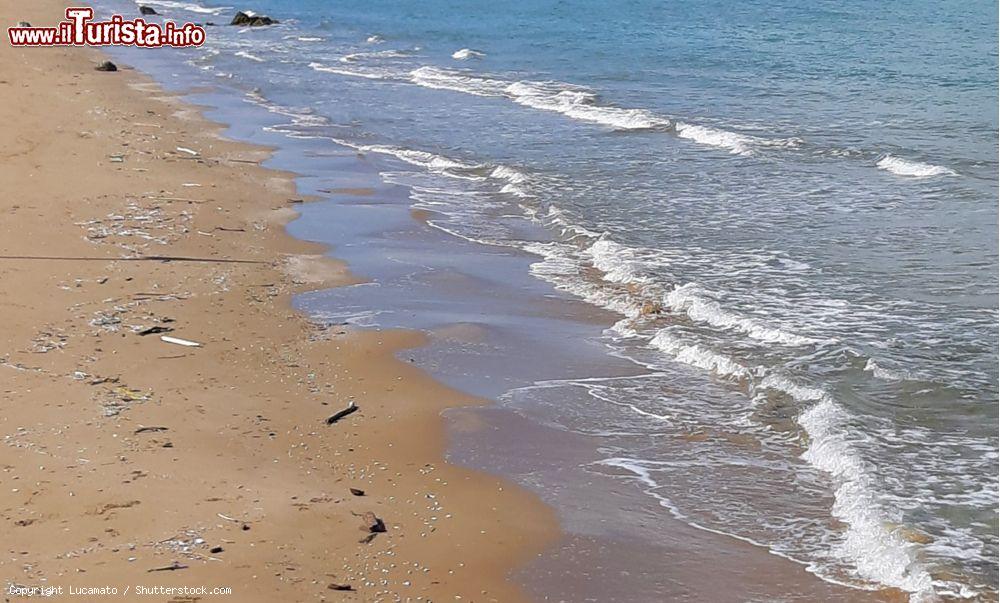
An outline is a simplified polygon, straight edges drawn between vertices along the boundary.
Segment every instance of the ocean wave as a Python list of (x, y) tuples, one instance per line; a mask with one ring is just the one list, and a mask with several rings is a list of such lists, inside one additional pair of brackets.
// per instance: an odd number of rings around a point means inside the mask
[(756, 387), (760, 388), (771, 389), (782, 392), (801, 402), (809, 402), (818, 400), (824, 397), (825, 393), (822, 389), (798, 383), (780, 374), (770, 373), (763, 378)]
[(601, 124), (622, 130), (635, 130), (661, 128), (669, 128), (671, 122), (642, 110), (620, 108), (596, 104), (596, 94), (585, 88), (557, 82), (510, 81), (484, 77), (465, 72), (426, 66), (413, 70), (410, 74), (412, 82), (425, 87), (455, 91), (480, 96), (507, 98), (519, 104), (541, 110), (556, 112), (578, 120)]
[(361, 70), (355, 69), (348, 69), (326, 65), (316, 62), (311, 62), (308, 66), (315, 71), (368, 79), (381, 80), (392, 79), (392, 73), (386, 70), (372, 69)]
[(245, 94), (246, 100), (265, 109), (269, 112), (274, 114), (281, 115), (291, 118), (292, 124), (302, 126), (313, 127), (330, 125), (329, 119), (321, 115), (317, 115), (312, 108), (300, 108), (298, 109), (279, 105), (270, 101), (262, 95), (258, 89), (254, 89)]
[(502, 80), (476, 76), (466, 72), (442, 69), (429, 66), (425, 66), (412, 70), (409, 75), (412, 82), (418, 85), (429, 88), (455, 91), (479, 96), (496, 97), (503, 97), (509, 82)]
[(901, 381), (910, 380), (912, 377), (909, 372), (902, 370), (895, 370), (879, 365), (874, 358), (870, 358), (866, 363), (864, 370), (871, 373), (875, 377), (879, 379), (891, 381)]
[(705, 323), (718, 328), (738, 330), (745, 333), (750, 337), (764, 342), (795, 346), (800, 346), (818, 343), (820, 340), (802, 336), (726, 310), (701, 287), (692, 282), (672, 289), (664, 298), (664, 304), (672, 310), (685, 313), (693, 321)]
[(837, 553), (852, 564), (860, 576), (887, 586), (899, 588), (912, 594), (918, 599), (924, 596), (933, 597), (933, 578), (920, 563), (918, 557), (919, 546), (906, 538), (902, 530), (891, 527), (902, 525), (898, 512), (889, 513), (880, 505), (872, 469), (856, 450), (851, 438), (860, 435), (850, 427), (850, 417), (845, 410), (825, 395), (818, 402), (799, 417), (799, 423), (809, 436), (809, 445), (802, 458), (818, 469), (832, 476), (836, 484), (832, 514), (847, 526), (843, 541), (838, 546)]
[(686, 343), (673, 334), (673, 328), (660, 329), (650, 340), (649, 345), (671, 356), (674, 360), (724, 376), (738, 378), (747, 378), (751, 374), (748, 368), (728, 357), (696, 344)]
[(885, 170), (897, 175), (912, 177), (931, 177), (938, 176), (955, 175), (954, 171), (945, 167), (897, 157), (890, 155), (885, 155), (876, 164), (878, 168)]
[(562, 236), (566, 237), (572, 240), (580, 237), (584, 237), (591, 240), (601, 239), (604, 235), (581, 226), (567, 216), (566, 211), (555, 205), (551, 205), (541, 221), (551, 227), (556, 227)]
[(701, 144), (726, 149), (735, 154), (742, 155), (752, 155), (755, 148), (762, 147), (787, 148), (792, 149), (800, 147), (804, 142), (798, 138), (769, 139), (741, 134), (725, 130), (703, 126), (694, 125), (678, 122), (675, 129), (679, 137), (689, 139)]
[(677, 122), (644, 109), (623, 108), (599, 103), (598, 95), (588, 88), (562, 82), (546, 81), (511, 81), (477, 75), (471, 72), (446, 69), (430, 66), (423, 66), (410, 72), (411, 82), (425, 87), (455, 91), (480, 96), (506, 98), (516, 103), (540, 110), (555, 112), (577, 120), (604, 125), (621, 131), (650, 130), (672, 131), (681, 137), (703, 145), (724, 148), (735, 154), (750, 155), (757, 148), (799, 148), (805, 142), (798, 138), (771, 139), (741, 134), (716, 128)]
[[(724, 308), (713, 295), (697, 284), (689, 283), (665, 291), (664, 272), (668, 270), (670, 262), (660, 250), (635, 248), (619, 244), (608, 237), (587, 231), (588, 235), (600, 237), (580, 255), (603, 273), (603, 279), (609, 282), (627, 286), (638, 299), (638, 303), (657, 308), (662, 307), (687, 316), (690, 320), (719, 328), (739, 331), (758, 341), (793, 346), (801, 346), (822, 343), (829, 340), (807, 337)], [(563, 221), (562, 228), (573, 226)]]
[(234, 55), (256, 62), (265, 62), (265, 59), (262, 58), (245, 51), (235, 51)]
[(516, 103), (537, 109), (559, 113), (571, 118), (612, 127), (617, 130), (636, 130), (665, 129), (671, 126), (670, 120), (658, 117), (644, 110), (638, 109), (625, 109), (612, 106), (596, 104), (597, 95), (588, 90), (557, 83), (520, 81), (508, 85), (504, 92)]
[(476, 164), (468, 163), (429, 152), (387, 145), (366, 145), (354, 143), (347, 141), (334, 139), (336, 143), (359, 151), (393, 156), (407, 163), (421, 167), (436, 173), (442, 173), (459, 178), (480, 180), (483, 178), (477, 175), (483, 168), (482, 164)]
[(521, 247), (524, 251), (540, 256), (542, 260), (531, 264), (529, 270), (532, 275), (553, 285), (556, 289), (567, 292), (595, 306), (604, 308), (630, 318), (639, 317), (642, 308), (626, 293), (607, 288), (584, 278), (581, 273), (583, 267), (578, 258), (579, 248), (572, 244), (557, 242), (528, 242)]
[(211, 8), (192, 3), (182, 2), (171, 0), (136, 0), (136, 5), (150, 5), (183, 10), (203, 14), (219, 15), (234, 8), (230, 6), (216, 7)]
[(831, 476), (834, 481), (834, 503), (830, 513), (847, 527), (832, 553), (844, 561), (862, 579), (910, 592), (912, 601), (934, 600), (935, 581), (920, 561), (920, 544), (907, 537), (908, 532), (898, 511), (887, 511), (880, 502), (874, 469), (856, 449), (855, 440), (864, 436), (851, 426), (854, 419), (821, 388), (802, 384), (780, 374), (768, 372), (760, 367), (749, 367), (697, 343), (686, 341), (675, 333), (675, 328), (668, 327), (658, 331), (648, 344), (675, 360), (725, 377), (749, 380), (751, 389), (773, 389), (789, 395), (798, 401), (811, 404), (797, 419), (808, 437), (808, 447), (801, 457), (813, 467)]
[(340, 62), (349, 63), (365, 60), (374, 59), (397, 58), (406, 58), (412, 55), (409, 52), (400, 50), (382, 50), (384, 51), (364, 52), (347, 54), (339, 59)]
[(499, 191), (523, 198), (527, 198), (533, 196), (528, 185), (530, 179), (526, 174), (514, 168), (503, 165), (498, 165), (490, 172), (489, 177), (493, 179), (499, 180), (505, 183)]
[(624, 285), (645, 285), (652, 282), (651, 278), (643, 274), (644, 263), (636, 249), (622, 245), (606, 237), (602, 237), (585, 250), (583, 255), (590, 260), (591, 264), (603, 273), (603, 280)]
[(375, 34), (367, 37), (365, 41), (370, 44), (377, 44), (382, 43), (385, 41), (383, 37), (379, 35)]
[(933, 594), (934, 580), (919, 561), (919, 545), (906, 538), (899, 511), (888, 512), (880, 503), (874, 468), (857, 452), (855, 441), (865, 435), (852, 427), (853, 418), (821, 388), (801, 384), (783, 375), (770, 373), (759, 382), (758, 388), (773, 389), (789, 395), (797, 401), (813, 404), (797, 418), (809, 439), (807, 450), (800, 456), (809, 464), (831, 476), (835, 480), (834, 503), (830, 513), (848, 527), (835, 553), (850, 564), (862, 578), (910, 592), (914, 601)]
[[(470, 72), (423, 66), (412, 70), (406, 75), (386, 69), (345, 69), (314, 62), (308, 65), (314, 70), (352, 77), (382, 80), (406, 81), (427, 88), (452, 91), (482, 97), (505, 98), (520, 105), (540, 110), (558, 113), (575, 120), (603, 125), (619, 131), (643, 131), (647, 130), (671, 132), (682, 138), (707, 146), (722, 148), (739, 155), (751, 155), (758, 148), (799, 148), (804, 142), (797, 138), (768, 139), (709, 127), (677, 122), (644, 109), (623, 108), (599, 103), (597, 94), (587, 88), (560, 82), (542, 81), (510, 81), (477, 75)], [(363, 58), (401, 58), (407, 56), (399, 51), (386, 51), (382, 53), (357, 53), (344, 56), (339, 61), (352, 64)]]
[(463, 60), (478, 59), (482, 58), (486, 55), (484, 53), (479, 51), (466, 48), (463, 48), (453, 53), (451, 56), (453, 59), (460, 60), (465, 61)]

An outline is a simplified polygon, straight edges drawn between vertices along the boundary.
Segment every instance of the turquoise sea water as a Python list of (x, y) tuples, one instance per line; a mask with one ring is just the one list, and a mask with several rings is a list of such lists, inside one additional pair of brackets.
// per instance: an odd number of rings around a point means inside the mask
[[(894, 586), (920, 595), (996, 599), (997, 565), (997, 6), (989, 2), (630, 2), (262, 1), (236, 7), (162, 0), (143, 2), (178, 20), (227, 22), (235, 8), (249, 8), (283, 20), (271, 29), (211, 28), (205, 48), (171, 54), (192, 81), (210, 81), (282, 117), (284, 135), (350, 147), (385, 161), (384, 180), (407, 186), (413, 205), (434, 212), (433, 226), (462, 241), (523, 252), (532, 258), (529, 272), (558, 290), (619, 314), (603, 335), (608, 352), (645, 368), (642, 376), (519, 388), (499, 396), (521, 414), (601, 438), (602, 466), (635, 483), (675, 518), (751, 541), (804, 564), (824, 579), (865, 587)], [(670, 440), (718, 430), (750, 438), (755, 446), (684, 446)]]

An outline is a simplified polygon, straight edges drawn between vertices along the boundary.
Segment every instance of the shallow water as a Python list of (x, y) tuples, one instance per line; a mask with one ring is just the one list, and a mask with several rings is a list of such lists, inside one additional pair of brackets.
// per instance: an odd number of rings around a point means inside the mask
[[(298, 155), (284, 165), (302, 174), (305, 192), (321, 193), (356, 150), (394, 205), (341, 202), (327, 210), (309, 207), (293, 232), (332, 243), (357, 272), (376, 278), (379, 292), (357, 288), (305, 296), (301, 306), (324, 317), (445, 333), (416, 357), (452, 385), (498, 399), (501, 411), (583, 439), (593, 454), (577, 456), (574, 471), (537, 471), (479, 460), (541, 489), (570, 488), (569, 479), (623, 484), (636, 504), (707, 533), (729, 535), (800, 563), (827, 581), (864, 587), (893, 586), (918, 594), (997, 598), (997, 14), (993, 4), (876, 6), (856, 1), (793, 6), (778, 2), (450, 3), (434, 0), (417, 4), (380, 2), (258, 2), (247, 6), (284, 20), (280, 26), (257, 29), (213, 27), (202, 50), (144, 52), (138, 62), (176, 85), (216, 84), (220, 119), (230, 121), (238, 101), (274, 117), (266, 132), (235, 128), (242, 137), (283, 145)], [(175, 19), (225, 22), (234, 9), (174, 2), (147, 2)], [(443, 329), (456, 323), (480, 334), (474, 343)], [(425, 225), (398, 211), (409, 206), (432, 212)], [(475, 461), (475, 449), (458, 442), (458, 456)]]

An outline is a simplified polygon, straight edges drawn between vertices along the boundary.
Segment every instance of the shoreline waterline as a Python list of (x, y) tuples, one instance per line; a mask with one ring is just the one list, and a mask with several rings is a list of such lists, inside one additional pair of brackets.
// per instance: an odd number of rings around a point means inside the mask
[[(945, 506), (921, 472), (939, 475), (940, 459), (958, 457), (961, 472), (945, 492), (993, 461), (969, 457), (988, 442), (961, 433), (965, 414), (979, 416), (978, 400), (992, 395), (962, 375), (949, 382), (925, 367), (908, 365), (901, 349), (917, 338), (906, 329), (907, 312), (937, 317), (934, 303), (887, 303), (871, 294), (858, 300), (808, 290), (815, 274), (837, 274), (834, 268), (780, 249), (725, 250), (721, 264), (748, 275), (740, 290), (705, 279), (707, 267), (721, 259), (713, 250), (640, 245), (619, 233), (610, 234), (581, 207), (551, 202), (551, 187), (572, 185), (544, 165), (458, 151), (426, 141), (355, 135), (331, 105), (304, 106), (253, 86), (245, 99), (292, 120), (270, 126), (270, 134), (290, 136), (302, 145), (307, 178), (322, 179), (323, 156), (341, 154), (323, 145), (346, 144), (364, 157), (368, 170), (379, 173), (392, 200), (349, 201), (341, 214), (359, 222), (389, 220), (389, 235), (372, 226), (362, 232), (336, 232), (337, 211), (314, 213), (316, 237), (341, 245), (340, 235), (354, 235), (359, 251), (350, 253), (401, 301), (362, 315), (337, 314), (341, 306), (372, 306), (365, 293), (306, 296), (314, 311), (361, 324), (414, 325), (433, 331), (448, 320), (447, 313), (508, 342), (512, 351), (538, 345), (523, 328), (530, 318), (497, 303), (462, 294), (477, 289), (502, 291), (501, 280), (553, 299), (552, 291), (524, 282), (522, 272), (531, 273), (565, 293), (625, 316), (609, 333), (588, 333), (568, 323), (551, 329), (573, 341), (589, 338), (659, 375), (660, 385), (617, 379), (596, 387), (568, 386), (578, 396), (561, 400), (564, 407), (606, 405), (582, 422), (551, 401), (531, 402), (552, 412), (534, 419), (587, 434), (603, 423), (614, 425), (595, 440), (610, 451), (605, 461), (624, 458), (633, 460), (634, 477), (681, 508), (692, 522), (768, 545), (768, 549), (829, 570), (827, 580), (893, 584), (920, 593), (926, 589), (928, 571), (947, 576), (956, 544), (970, 556), (978, 545), (968, 530), (977, 530), (983, 515), (973, 498), (956, 526), (933, 517), (918, 524), (905, 520), (919, 514), (903, 487), (885, 489), (885, 484), (915, 484), (921, 504)], [(732, 512), (709, 504), (711, 492), (698, 488), (693, 496), (667, 494), (691, 451), (659, 444), (672, 438), (711, 438), (718, 483), (748, 484), (725, 468), (761, 464), (761, 483), (796, 483), (773, 502), (751, 494), (755, 508)], [(898, 173), (915, 154), (896, 151), (882, 155), (864, 150), (864, 166), (846, 168), (875, 179), (914, 177), (900, 185), (913, 194), (966, 187), (966, 166), (950, 174)], [(526, 366), (494, 367), (470, 362), (467, 375), (452, 375), (461, 389), (489, 387), (491, 394), (517, 398), (538, 379), (567, 377)], [(438, 265), (428, 233), (416, 232), (388, 204), (425, 212), (426, 224), (465, 243), (501, 249), (455, 251), (458, 267)], [(733, 154), (723, 165), (776, 161), (808, 164), (810, 149)], [(912, 469), (878, 454), (900, 442), (921, 446)], [(951, 320), (957, 325), (983, 322), (974, 291)], [(897, 425), (880, 399), (899, 400), (909, 396), (917, 406)], [(940, 399), (961, 405), (953, 425), (929, 411)], [(861, 316), (878, 316), (900, 332), (899, 341), (874, 339), (886, 326), (866, 324)], [(456, 360), (442, 343), (439, 359), (424, 351), (424, 365), (431, 370)], [(456, 348), (489, 359), (488, 343), (459, 340)], [(388, 250), (397, 266), (386, 266), (359, 247)], [(945, 595), (961, 595), (963, 585), (946, 579), (934, 587)], [(745, 283), (758, 284), (771, 295), (762, 309)], [(381, 55), (362, 60), (402, 61), (415, 53), (392, 54), (380, 44)], [(522, 110), (482, 95), (471, 95), (508, 114)], [(344, 94), (359, 96), (385, 78), (368, 78), (353, 94), (348, 83)], [(577, 373), (578, 381), (615, 378), (598, 371)], [(979, 331), (970, 330), (961, 350), (976, 350)], [(652, 427), (635, 424), (630, 415), (609, 414), (620, 409), (652, 421)], [(428, 316), (404, 318), (409, 297), (420, 311)], [(931, 569), (913, 560), (928, 555), (945, 567)], [(708, 214), (690, 226), (699, 232), (718, 217)], [(990, 561), (980, 559), (973, 574), (990, 576)], [(783, 520), (756, 530), (754, 516)], [(422, 267), (398, 260), (408, 253), (421, 258)], [(802, 504), (801, 492), (815, 494), (818, 505)], [(491, 375), (491, 384), (476, 384), (476, 372)], [(524, 304), (521, 297), (499, 294), (495, 299)], [(853, 329), (869, 337), (860, 343), (850, 338)], [(483, 317), (485, 307), (509, 322)], [(493, 274), (475, 266), (485, 256)], [(551, 110), (550, 124), (569, 116)], [(647, 456), (632, 454), (635, 445), (643, 446)], [(756, 439), (760, 457), (746, 448)], [(590, 100), (583, 109), (589, 116), (595, 107)], [(341, 181), (321, 187), (346, 188)], [(201, 67), (226, 65), (205, 60)], [(678, 394), (669, 383), (683, 383)], [(654, 135), (639, 129), (635, 137)]]
[[(317, 325), (291, 308), (295, 293), (358, 282), (342, 263), (325, 257), (326, 248), (289, 237), (285, 229), (302, 199), (290, 173), (261, 167), (274, 149), (233, 140), (223, 123), (206, 118), (207, 106), (191, 104), (122, 61), (122, 69), (109, 74), (92, 69), (105, 55), (89, 49), (2, 49), (0, 61), (12, 75), (0, 91), (10, 154), (0, 168), (7, 190), (3, 301), (8, 320), (3, 336), (5, 470), (9, 477), (2, 504), (13, 511), (7, 535), (16, 559), (0, 562), (12, 584), (86, 588), (105, 583), (136, 599), (135, 584), (174, 593), (196, 583), (246, 601), (315, 600), (346, 589), (370, 598), (401, 597), (526, 599), (522, 590), (505, 577), (555, 536), (555, 519), (533, 495), (502, 479), (445, 463), (442, 409), (483, 403), (436, 382), (394, 354), (423, 344), (421, 334), (396, 330), (342, 332)], [(5, 12), (40, 24), (61, 14), (63, 3), (53, 1), (25, 7), (6, 2)], [(337, 423), (327, 419), (350, 402), (360, 409)], [(504, 525), (504, 538), (482, 546), (484, 532)], [(22, 251), (41, 245), (47, 252), (30, 261)]]

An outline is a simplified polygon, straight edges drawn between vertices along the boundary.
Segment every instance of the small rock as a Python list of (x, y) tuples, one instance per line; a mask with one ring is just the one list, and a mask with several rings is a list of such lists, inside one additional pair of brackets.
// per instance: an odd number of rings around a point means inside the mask
[(16, 26), (16, 27), (23, 28), (27, 28), (32, 27), (30, 23), (26, 21), (19, 21)]
[(256, 27), (259, 26), (265, 26), (279, 23), (280, 22), (265, 15), (257, 15), (241, 11), (236, 13), (236, 14), (230, 24), (231, 25)]
[(662, 307), (659, 303), (652, 301), (647, 300), (643, 302), (641, 309), (641, 314), (645, 316), (659, 315), (662, 311)]
[(364, 522), (363, 528), (373, 534), (380, 533), (385, 533), (387, 529), (382, 519), (377, 517), (373, 512), (367, 512), (362, 515)]
[(146, 6), (140, 5), (139, 10), (142, 15), (156, 15), (158, 14), (153, 8)]
[(100, 63), (94, 70), (105, 72), (116, 72), (118, 69), (116, 65), (112, 62), (107, 60)]
[(365, 491), (361, 489), (353, 488), (349, 488), (350, 493), (355, 496), (363, 496), (365, 495)]
[(221, 553), (224, 551), (223, 547), (219, 546), (217, 546), (210, 549), (210, 553), (215, 554)]

